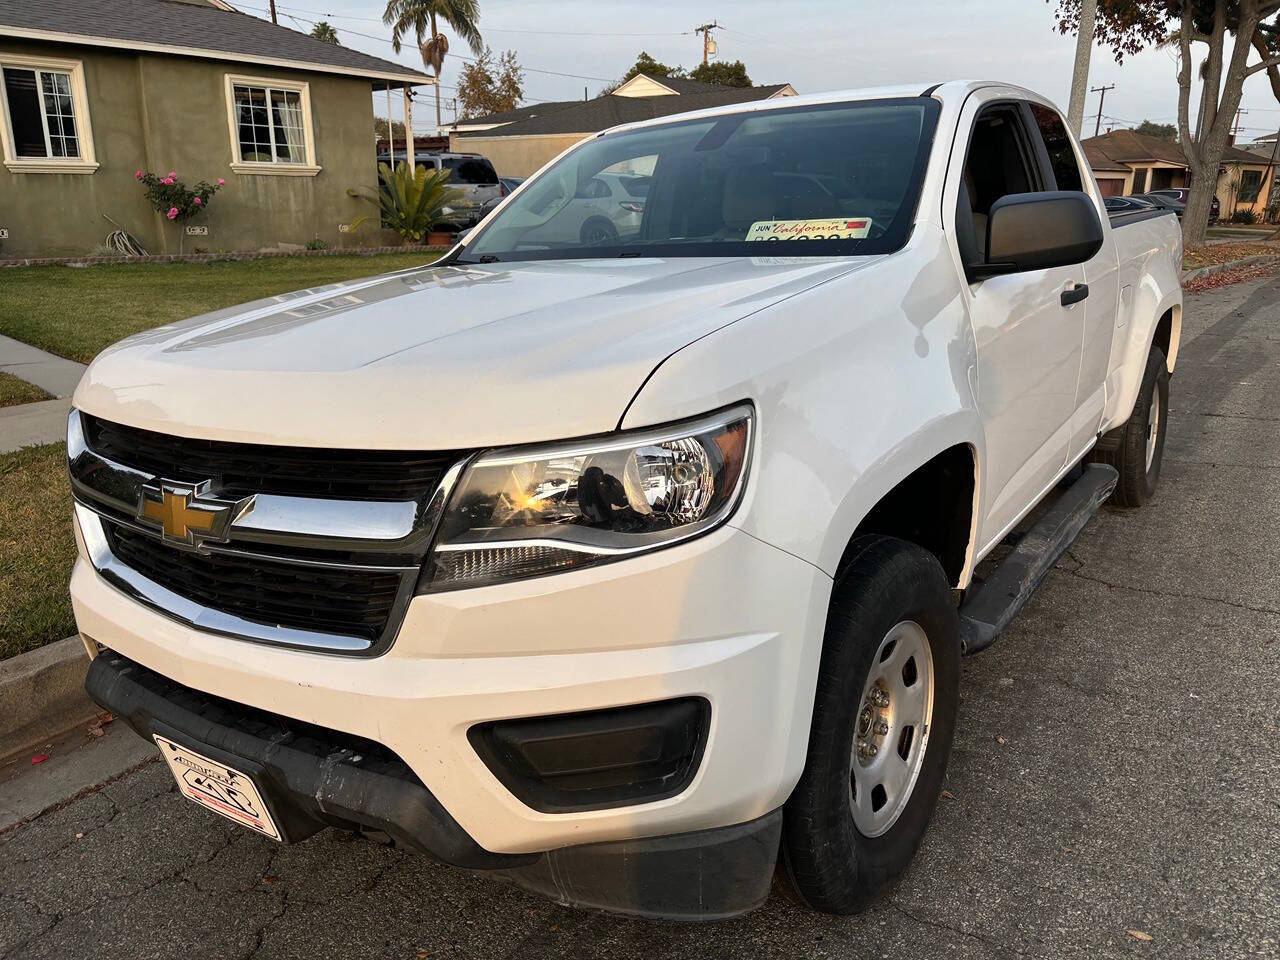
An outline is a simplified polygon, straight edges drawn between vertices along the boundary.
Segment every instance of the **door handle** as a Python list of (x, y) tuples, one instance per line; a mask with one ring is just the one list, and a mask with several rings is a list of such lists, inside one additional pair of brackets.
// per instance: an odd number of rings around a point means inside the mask
[(1089, 296), (1089, 289), (1087, 284), (1076, 284), (1070, 289), (1065, 290), (1061, 293), (1060, 300), (1062, 306), (1067, 307), (1083, 300)]

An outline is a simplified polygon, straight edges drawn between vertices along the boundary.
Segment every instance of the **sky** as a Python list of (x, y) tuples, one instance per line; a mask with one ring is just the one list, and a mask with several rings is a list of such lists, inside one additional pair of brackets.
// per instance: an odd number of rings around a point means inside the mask
[[(702, 40), (692, 29), (713, 19), (724, 27), (716, 32), (720, 60), (742, 60), (756, 84), (790, 82), (801, 94), (892, 83), (966, 78), (1004, 80), (1037, 90), (1066, 109), (1076, 38), (1059, 36), (1054, 27), (1053, 4), (1044, 0), (974, 0), (885, 4), (868, 0), (731, 0), (648, 0), (644, 4), (605, 0), (480, 0), (482, 35), (495, 52), (512, 49), (526, 71), (527, 102), (593, 97), (605, 83), (624, 74), (642, 49), (663, 63), (693, 67), (701, 60)], [(1105, 96), (1101, 128), (1136, 125), (1144, 119), (1176, 124), (1177, 100), (1174, 51), (1149, 50), (1118, 65), (1109, 49), (1094, 47), (1089, 86), (1115, 85)], [(415, 47), (395, 55), (381, 20), (381, 0), (276, 0), (280, 23), (306, 31), (320, 18), (332, 23), (345, 46), (421, 68)], [(1263, 73), (1246, 81), (1239, 140), (1244, 142), (1280, 128), (1280, 108)], [(440, 83), (446, 123), (462, 57), (471, 55), (465, 44), (451, 35), (451, 51)], [(425, 89), (414, 112), (415, 132), (427, 133), (434, 113), (433, 94)], [(1087, 98), (1084, 136), (1093, 135), (1099, 97), (1095, 92)], [(266, 0), (230, 0), (239, 10), (266, 17)], [(374, 97), (378, 113), (386, 114), (386, 99)], [(395, 102), (393, 116), (402, 118), (402, 108)]]

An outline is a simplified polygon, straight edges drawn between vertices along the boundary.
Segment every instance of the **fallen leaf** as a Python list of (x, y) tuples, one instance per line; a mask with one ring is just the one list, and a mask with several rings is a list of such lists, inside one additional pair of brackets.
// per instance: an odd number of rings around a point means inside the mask
[(940, 794), (940, 799), (955, 799), (955, 797), (949, 790), (943, 789)]
[(274, 884), (279, 882), (280, 878), (275, 875), (264, 874), (261, 879), (262, 882), (268, 884)]
[(104, 736), (106, 732), (100, 727), (92, 726), (87, 729), (87, 733), (92, 737), (96, 738)]
[(1003, 745), (1007, 743), (1006, 737), (998, 735), (995, 739), (998, 744)]
[(80, 840), (78, 839), (82, 839), (84, 835), (83, 832), (77, 832), (75, 835), (75, 839)]
[(1143, 931), (1134, 929), (1127, 929), (1126, 932), (1131, 938), (1143, 942), (1149, 942), (1153, 940), (1153, 937), (1149, 934)]
[(33, 756), (31, 760), (32, 764), (39, 764), (44, 762), (49, 759), (49, 755), (46, 753), (41, 753)]

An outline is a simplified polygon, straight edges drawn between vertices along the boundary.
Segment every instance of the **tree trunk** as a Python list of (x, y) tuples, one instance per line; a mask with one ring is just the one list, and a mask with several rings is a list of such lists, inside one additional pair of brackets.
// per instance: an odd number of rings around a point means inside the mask
[(1076, 136), (1081, 136), (1085, 104), (1088, 88), (1089, 66), (1095, 28), (1097, 0), (1081, 0), (1078, 32), (1068, 113), (1068, 126)]
[(1206, 237), (1208, 213), (1216, 186), (1219, 167), (1227, 144), (1230, 128), (1241, 99), (1243, 84), (1249, 73), (1247, 62), (1259, 20), (1258, 0), (1241, 0), (1230, 58), (1224, 64), (1228, 0), (1216, 0), (1212, 32), (1208, 37), (1195, 37), (1208, 45), (1208, 68), (1204, 83), (1203, 101), (1206, 107), (1200, 139), (1190, 140), (1188, 117), (1189, 94), (1192, 75), (1189, 44), (1193, 28), (1188, 3), (1183, 13), (1180, 41), (1182, 62), (1179, 73), (1179, 130), (1184, 139), (1182, 146), (1192, 172), (1191, 190), (1182, 225), (1185, 248), (1202, 246)]
[[(435, 108), (437, 124), (435, 134), (439, 137), (442, 125), (440, 91), (439, 84), (442, 62), (436, 64), (434, 68), (435, 82)], [(433, 40), (438, 34), (436, 16), (433, 10), (430, 15), (430, 20)]]
[(1182, 227), (1185, 247), (1203, 246), (1217, 179), (1217, 167), (1203, 167), (1192, 174), (1191, 189), (1184, 214)]

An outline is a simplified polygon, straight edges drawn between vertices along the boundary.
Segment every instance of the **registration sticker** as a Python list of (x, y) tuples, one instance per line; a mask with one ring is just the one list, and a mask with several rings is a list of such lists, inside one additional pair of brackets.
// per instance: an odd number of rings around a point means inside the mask
[(753, 223), (745, 237), (747, 241), (807, 240), (861, 239), (867, 236), (872, 223), (871, 218), (835, 218), (833, 219), (781, 220), (760, 221)]
[(180, 791), (190, 800), (239, 824), (278, 841), (282, 839), (259, 792), (252, 780), (245, 774), (177, 744), (159, 735), (153, 736), (175, 779)]

